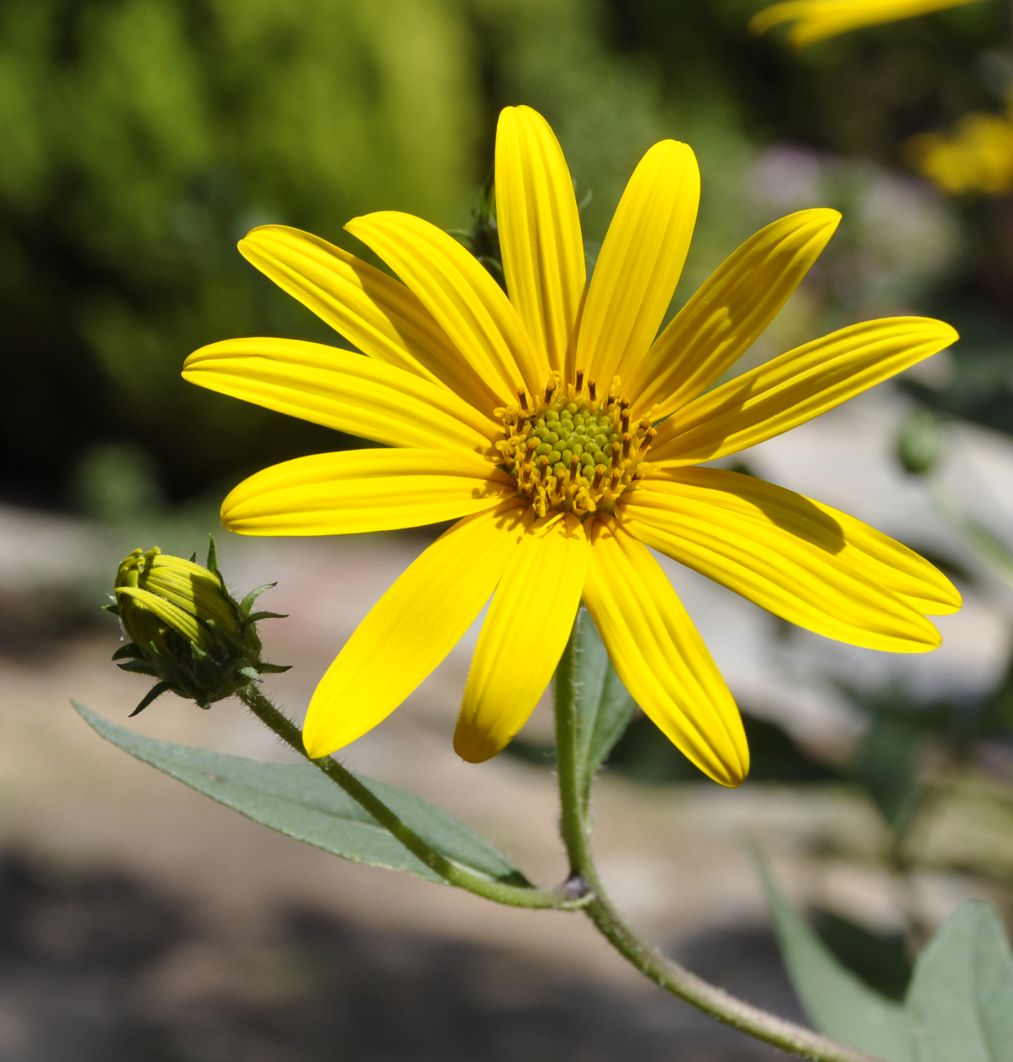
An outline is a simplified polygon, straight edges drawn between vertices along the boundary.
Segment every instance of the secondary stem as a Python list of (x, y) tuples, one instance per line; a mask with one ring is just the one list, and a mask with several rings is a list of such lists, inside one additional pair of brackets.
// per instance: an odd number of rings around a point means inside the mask
[(571, 909), (585, 903), (587, 897), (565, 885), (552, 889), (540, 889), (522, 883), (514, 884), (485, 877), (453, 861), (435, 849), (409, 826), (357, 777), (331, 757), (312, 759), (306, 755), (298, 727), (263, 694), (253, 683), (238, 693), (243, 703), (274, 733), (287, 745), (306, 759), (338, 786), (392, 834), (403, 846), (448, 883), (498, 903), (517, 907), (549, 909)]
[(768, 1013), (714, 986), (644, 943), (616, 909), (603, 888), (590, 847), (590, 834), (582, 791), (583, 765), (578, 760), (578, 726), (575, 692), (579, 679), (579, 663), (572, 634), (557, 671), (554, 693), (556, 724), (557, 768), (561, 805), (560, 831), (571, 863), (571, 880), (585, 883), (593, 897), (582, 909), (613, 948), (651, 981), (717, 1020), (800, 1057), (823, 1062), (874, 1062), (871, 1056), (836, 1043), (812, 1031)]

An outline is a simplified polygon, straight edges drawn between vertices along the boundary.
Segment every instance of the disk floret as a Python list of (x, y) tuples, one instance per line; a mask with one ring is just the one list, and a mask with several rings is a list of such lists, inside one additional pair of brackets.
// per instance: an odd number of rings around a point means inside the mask
[(557, 378), (550, 381), (540, 402), (534, 403), (526, 391), (519, 394), (518, 405), (496, 411), (503, 424), (504, 438), (497, 443), (504, 469), (516, 479), (519, 493), (528, 498), (540, 518), (552, 511), (567, 511), (581, 517), (600, 512), (612, 512), (619, 497), (633, 486), (638, 477), (638, 466), (656, 432), (647, 420), (632, 422), (629, 403), (619, 396), (619, 379), (601, 399), (592, 381), (585, 386), (580, 372), (576, 384), (561, 384)]

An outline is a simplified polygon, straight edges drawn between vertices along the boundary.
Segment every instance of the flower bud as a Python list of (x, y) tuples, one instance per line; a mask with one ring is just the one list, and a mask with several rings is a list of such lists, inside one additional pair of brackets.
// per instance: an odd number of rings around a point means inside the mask
[(267, 587), (259, 587), (238, 603), (229, 593), (217, 567), (213, 540), (209, 549), (207, 567), (179, 557), (163, 554), (156, 546), (146, 552), (136, 548), (118, 566), (113, 604), (107, 607), (119, 617), (128, 642), (113, 657), (122, 669), (146, 674), (158, 680), (132, 714), (136, 715), (162, 693), (170, 690), (204, 708), (250, 685), (261, 673), (287, 670), (261, 661), (261, 643), (256, 630), (256, 621), (278, 615), (264, 612), (250, 613), (254, 601)]

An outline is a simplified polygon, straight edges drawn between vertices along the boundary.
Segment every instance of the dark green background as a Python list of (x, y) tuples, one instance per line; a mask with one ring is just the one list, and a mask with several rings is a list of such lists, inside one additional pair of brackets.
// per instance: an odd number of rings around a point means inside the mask
[[(380, 207), (409, 210), (449, 227), (464, 227), (490, 167), (496, 113), (506, 103), (527, 102), (547, 114), (564, 144), (582, 197), (587, 236), (600, 238), (622, 184), (642, 150), (664, 136), (688, 140), (700, 155), (704, 184), (701, 220), (680, 299), (751, 230), (796, 206), (835, 205), (848, 212), (832, 254), (784, 336), (791, 345), (819, 329), (878, 312), (930, 312), (975, 322), (983, 363), (1005, 332), (1011, 256), (990, 238), (1005, 205), (944, 203), (904, 174), (901, 145), (906, 134), (943, 125), (969, 107), (993, 108), (1003, 85), (987, 59), (1003, 36), (1002, 4), (990, 3), (849, 35), (794, 56), (778, 37), (753, 39), (744, 28), (756, 0), (699, 3), (506, 0), (307, 0), (293, 5), (235, 0), (7, 0), (0, 10), (0, 310), (5, 326), (5, 379), (0, 398), (4, 494), (19, 501), (108, 515), (161, 495), (173, 500), (213, 493), (267, 462), (336, 445), (334, 435), (184, 386), (177, 371), (189, 350), (222, 337), (262, 334), (329, 340), (327, 329), (243, 262), (233, 245), (250, 226), (269, 221), (298, 225), (353, 246), (340, 230), (348, 218)], [(867, 204), (886, 188), (916, 222), (886, 234)], [(996, 395), (987, 378), (958, 410), (972, 417)], [(1008, 419), (1008, 400), (991, 417)]]

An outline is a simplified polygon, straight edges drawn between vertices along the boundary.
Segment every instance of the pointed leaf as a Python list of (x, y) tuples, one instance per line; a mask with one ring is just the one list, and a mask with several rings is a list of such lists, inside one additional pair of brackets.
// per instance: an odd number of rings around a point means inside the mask
[(914, 1062), (1009, 1062), (1013, 1048), (1013, 960), (1002, 924), (990, 905), (979, 900), (963, 904), (937, 933), (917, 961), (907, 1001), (914, 1045)]
[[(130, 754), (251, 819), (284, 834), (353, 861), (411, 873), (428, 880), (442, 882), (443, 878), (423, 864), (347, 795), (328, 780), (318, 769), (307, 764), (272, 764), (155, 740), (111, 724), (80, 704), (73, 703), (76, 710), (97, 733)], [(470, 829), (437, 808), (404, 791), (360, 776), (359, 780), (429, 844), (452, 861), (490, 879), (513, 884), (527, 884), (523, 877), (498, 851)]]
[[(159, 682), (147, 693), (129, 715), (129, 718), (133, 718), (139, 714), (159, 697), (173, 688), (168, 682)], [(119, 665), (126, 670), (127, 665)]]
[(151, 663), (142, 659), (127, 658), (129, 659), (123, 659), (116, 665), (123, 671), (145, 675), (151, 677), (158, 677), (158, 673)]
[(278, 674), (286, 672), (291, 669), (291, 665), (278, 665), (265, 662), (261, 662), (257, 665), (257, 669), (260, 674)]
[[(794, 988), (814, 1025), (833, 1039), (891, 1062), (923, 1062), (912, 1055), (910, 1030), (904, 1009), (870, 989), (838, 962), (809, 927), (795, 912), (778, 890), (763, 864), (758, 860), (758, 866), (771, 907), (782, 955)], [(949, 1056), (951, 1062), (962, 1055)]]
[[(277, 586), (277, 581), (261, 585), (253, 589), (245, 595), (239, 604), (240, 610), (242, 614), (246, 615), (258, 597), (267, 591)], [(285, 617), (279, 615), (279, 618), (287, 618)]]

